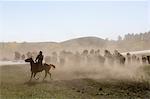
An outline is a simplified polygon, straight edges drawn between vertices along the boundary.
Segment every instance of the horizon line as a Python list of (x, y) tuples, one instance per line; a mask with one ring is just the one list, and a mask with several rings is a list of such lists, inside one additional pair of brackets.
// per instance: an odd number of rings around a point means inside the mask
[[(40, 41), (29, 41), (31, 40), (25, 41), (26, 40), (22, 41), (3, 41), (5, 40), (0, 41), (0, 43), (60, 43), (71, 40), (82, 38), (86, 38), (90, 37), (93, 38), (97, 38), (110, 41), (118, 41), (118, 37), (117, 39), (113, 39), (105, 37), (105, 38), (97, 36), (91, 36), (93, 35), (89, 36), (91, 35), (87, 36), (80, 36), (67, 39), (66, 40), (56, 41), (45, 40), (44, 42), (44, 40)], [(125, 35), (130, 34), (135, 34), (133, 35), (137, 34), (141, 34), (142, 33), (142, 34), (150, 32), (150, 30), (146, 32), (137, 33), (128, 33), (122, 36), (120, 35), (117, 36), (119, 37), (120, 36), (123, 40), (125, 36)]]
[[(107, 38), (103, 38), (96, 36), (78, 36), (80, 37), (76, 37), (64, 40), (60, 41), (52, 41), (48, 40), (42, 41), (0, 41), (0, 43), (61, 43), (67, 41), (81, 38), (85, 38), (89, 37), (93, 38), (97, 38), (101, 39), (106, 40)], [(108, 38), (108, 40), (112, 40), (114, 39), (110, 39)]]

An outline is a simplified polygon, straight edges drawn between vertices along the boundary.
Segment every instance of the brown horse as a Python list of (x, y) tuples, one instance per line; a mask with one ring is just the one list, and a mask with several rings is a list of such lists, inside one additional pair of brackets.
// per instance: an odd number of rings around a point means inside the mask
[(36, 63), (35, 64), (32, 58), (29, 58), (25, 60), (25, 62), (29, 62), (31, 67), (31, 76), (29, 82), (30, 80), (31, 82), (33, 75), (35, 79), (35, 77), (38, 72), (43, 72), (41, 71), (45, 70), (45, 78), (44, 76), (43, 81), (46, 77), (48, 73), (49, 74), (51, 79), (51, 73), (48, 71), (52, 68), (51, 67), (55, 68), (56, 67), (52, 64), (48, 64), (44, 63), (42, 66)]

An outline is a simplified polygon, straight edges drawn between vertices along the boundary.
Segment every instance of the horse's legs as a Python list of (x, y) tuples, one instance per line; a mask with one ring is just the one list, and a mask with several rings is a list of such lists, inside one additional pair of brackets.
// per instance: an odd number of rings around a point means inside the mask
[(31, 72), (31, 76), (29, 81), (31, 81), (32, 80), (33, 72)]
[(37, 73), (34, 73), (34, 77), (37, 81), (39, 78), (35, 78), (35, 77)]
[(43, 81), (45, 79), (47, 75), (47, 71), (45, 71), (45, 78), (44, 76)]
[(51, 73), (49, 72), (47, 73), (50, 75), (50, 79), (53, 79), (51, 77)]

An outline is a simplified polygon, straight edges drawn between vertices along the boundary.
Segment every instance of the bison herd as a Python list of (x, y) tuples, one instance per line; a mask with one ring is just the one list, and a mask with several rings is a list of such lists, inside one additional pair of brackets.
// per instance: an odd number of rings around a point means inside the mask
[(68, 65), (74, 65), (79, 66), (80, 64), (80, 66), (84, 65), (88, 66), (86, 65), (97, 65), (104, 66), (104, 64), (114, 65), (118, 64), (117, 65), (125, 66), (123, 65), (141, 64), (141, 65), (144, 64), (150, 64), (150, 56), (146, 55), (137, 55), (129, 53), (123, 54), (121, 54), (118, 50), (114, 50), (114, 52), (110, 52), (109, 50), (104, 50), (104, 52), (105, 53), (101, 54), (99, 49), (97, 50), (92, 49), (90, 50), (83, 50), (80, 54), (78, 51), (74, 53), (70, 51), (63, 51), (59, 52), (59, 55), (57, 52), (53, 52), (51, 56), (45, 56), (45, 62), (48, 63), (56, 64), (61, 66)]

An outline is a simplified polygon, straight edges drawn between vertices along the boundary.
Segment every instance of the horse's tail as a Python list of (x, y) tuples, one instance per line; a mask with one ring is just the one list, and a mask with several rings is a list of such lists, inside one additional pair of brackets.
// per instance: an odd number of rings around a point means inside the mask
[(45, 66), (56, 68), (55, 65), (51, 64), (44, 63), (44, 67)]
[(55, 65), (51, 64), (49, 65), (52, 66), (54, 68), (56, 68)]

